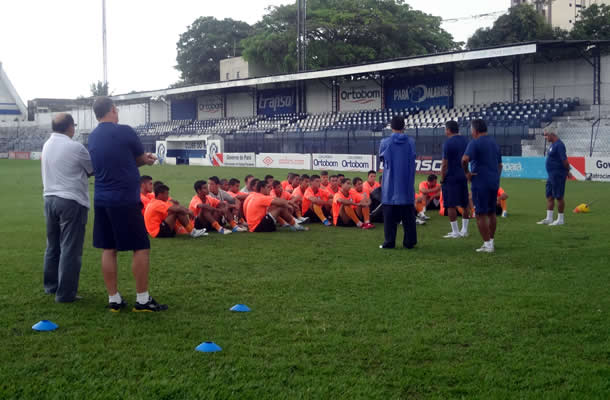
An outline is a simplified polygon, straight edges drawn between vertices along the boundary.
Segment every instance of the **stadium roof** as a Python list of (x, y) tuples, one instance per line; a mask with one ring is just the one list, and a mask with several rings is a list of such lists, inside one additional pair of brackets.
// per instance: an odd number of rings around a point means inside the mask
[(10, 96), (8, 102), (0, 97), (0, 115), (19, 115), (23, 118), (27, 117), (27, 109), (24, 104), (19, 95), (13, 86), (3, 68), (0, 61), (0, 92), (3, 92), (2, 87), (6, 92), (3, 96)]
[(177, 95), (204, 91), (254, 86), (260, 85), (330, 78), (343, 76), (365, 74), (370, 73), (436, 65), (508, 57), (521, 55), (536, 54), (540, 49), (551, 48), (578, 47), (605, 44), (610, 44), (610, 41), (539, 41), (535, 42), (520, 43), (473, 50), (464, 50), (409, 57), (364, 64), (297, 73), (276, 75), (203, 84), (197, 85), (134, 93), (112, 96), (113, 100), (120, 101), (135, 100), (144, 98)]

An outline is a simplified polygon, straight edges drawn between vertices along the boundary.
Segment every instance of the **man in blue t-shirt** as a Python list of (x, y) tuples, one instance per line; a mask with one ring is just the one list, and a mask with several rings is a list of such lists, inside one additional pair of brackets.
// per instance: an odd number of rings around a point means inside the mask
[[(546, 168), (548, 176), (546, 184), (547, 212), (546, 218), (537, 223), (540, 224), (555, 226), (564, 225), (564, 214), (565, 204), (564, 197), (566, 180), (571, 177), (570, 166), (566, 152), (566, 147), (554, 131), (546, 131), (544, 134), (545, 138), (551, 145), (548, 151), (546, 161)], [(553, 222), (553, 216), (555, 201), (557, 199), (558, 211), (558, 218)]]
[[(468, 144), (462, 160), (462, 166), (466, 176), (471, 183), (473, 201), (476, 211), (477, 225), (485, 244), (476, 251), (491, 253), (496, 249), (494, 241), (496, 226), (496, 209), (497, 195), (502, 167), (502, 162), (500, 150), (494, 139), (487, 134), (487, 125), (482, 119), (472, 120), (471, 127), (473, 140)], [(472, 172), (468, 169), (470, 164)]]
[[(443, 147), (443, 156), (441, 170), (441, 179), (443, 202), (449, 218), (452, 231), (448, 234), (443, 238), (459, 238), (468, 236), (468, 226), (470, 213), (469, 202), (468, 183), (461, 162), (468, 143), (467, 139), (459, 134), (459, 127), (456, 121), (448, 121), (446, 124), (446, 134), (448, 138)], [(457, 207), (462, 207), (463, 211), (462, 216), (462, 228), (460, 232), (457, 220)]]
[(118, 124), (118, 110), (109, 97), (99, 97), (94, 100), (93, 109), (99, 124), (90, 134), (88, 144), (95, 175), (93, 246), (102, 249), (102, 270), (105, 283), (109, 296), (109, 309), (117, 313), (127, 305), (118, 291), (117, 274), (117, 251), (133, 251), (133, 260), (132, 269), (136, 282), (137, 297), (133, 311), (140, 312), (167, 310), (168, 306), (157, 303), (148, 293), (149, 253), (150, 245), (141, 210), (140, 193), (140, 176), (138, 167), (144, 165), (152, 165), (156, 159), (154, 155), (144, 152), (143, 147), (136, 133), (131, 127)]
[(380, 248), (394, 248), (398, 223), (402, 221), (404, 232), (403, 246), (409, 250), (416, 245), (417, 239), (414, 202), (415, 198), (414, 182), (415, 172), (415, 141), (403, 133), (405, 124), (403, 116), (393, 116), (391, 123), (392, 135), (382, 140), (379, 150), (379, 156), (383, 166), (382, 193), (382, 200), (384, 220), (384, 229), (385, 239)]

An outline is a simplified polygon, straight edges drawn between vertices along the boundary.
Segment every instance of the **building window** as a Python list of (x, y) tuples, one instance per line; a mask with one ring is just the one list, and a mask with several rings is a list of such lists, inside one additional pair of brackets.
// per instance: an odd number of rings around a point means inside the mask
[(236, 76), (237, 79), (241, 78), (240, 77), (240, 73), (241, 72), (237, 71)]
[(226, 76), (226, 80), (229, 80), (229, 74), (227, 71)]

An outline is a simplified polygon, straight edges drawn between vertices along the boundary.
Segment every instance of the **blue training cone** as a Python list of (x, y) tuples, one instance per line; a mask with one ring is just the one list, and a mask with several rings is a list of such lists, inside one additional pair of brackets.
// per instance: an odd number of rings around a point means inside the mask
[(230, 308), (231, 311), (238, 312), (250, 312), (251, 310), (247, 305), (241, 304), (237, 304)]
[(204, 342), (195, 348), (197, 351), (204, 352), (218, 352), (222, 351), (222, 348), (213, 342)]
[(42, 320), (32, 326), (32, 329), (38, 331), (53, 331), (57, 329), (58, 325), (48, 320)]

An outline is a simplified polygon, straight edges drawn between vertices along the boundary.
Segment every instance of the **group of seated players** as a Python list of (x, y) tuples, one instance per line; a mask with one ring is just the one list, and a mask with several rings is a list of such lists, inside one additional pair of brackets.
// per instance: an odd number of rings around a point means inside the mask
[[(366, 180), (359, 178), (350, 179), (341, 174), (329, 176), (328, 171), (321, 171), (320, 175), (311, 175), (290, 173), (282, 183), (269, 174), (262, 180), (249, 175), (245, 176), (245, 185), (240, 188), (242, 182), (237, 178), (223, 179), (213, 176), (206, 180), (195, 181), (193, 187), (195, 193), (187, 208), (169, 196), (170, 188), (161, 181), (154, 182), (151, 176), (141, 176), (140, 194), (143, 214), (147, 231), (152, 237), (165, 238), (182, 234), (194, 237), (206, 236), (212, 230), (224, 235), (240, 232), (274, 232), (278, 226), (296, 231), (306, 231), (305, 222), (318, 222), (326, 226), (356, 227), (365, 230), (374, 228), (372, 220), (381, 222), (383, 218), (380, 210), (381, 190), (376, 171), (368, 171)], [(440, 215), (446, 215), (442, 201), (442, 191), (436, 175), (430, 175), (427, 180), (420, 183), (415, 199), (418, 224), (425, 224), (429, 217), (424, 213), (430, 209), (439, 209)], [(506, 193), (500, 188), (498, 195), (498, 205), (501, 215), (506, 217)]]

